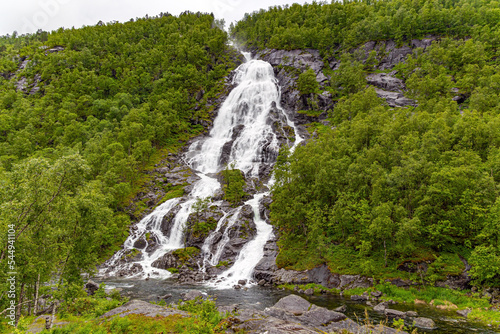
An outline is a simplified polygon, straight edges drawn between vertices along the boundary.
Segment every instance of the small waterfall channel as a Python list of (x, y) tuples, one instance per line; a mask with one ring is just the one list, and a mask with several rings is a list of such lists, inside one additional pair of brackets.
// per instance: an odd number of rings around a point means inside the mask
[[(196, 211), (195, 204), (199, 199), (212, 198), (222, 187), (216, 175), (229, 166), (241, 171), (247, 180), (261, 185), (251, 198), (245, 201), (243, 205), (235, 208), (223, 206), (223, 200), (213, 201), (209, 204), (218, 206), (223, 213), (215, 229), (208, 234), (201, 248), (203, 259), (198, 268), (203, 272), (209, 267), (216, 266), (232, 240), (230, 231), (242, 218), (243, 211), (253, 219), (253, 236), (244, 242), (232, 265), (207, 284), (220, 288), (229, 288), (240, 280), (251, 281), (253, 270), (264, 255), (264, 245), (272, 236), (272, 228), (261, 215), (259, 207), (261, 200), (269, 194), (269, 189), (273, 181), (270, 171), (275, 162), (281, 145), (288, 145), (294, 147), (302, 140), (295, 127), (280, 107), (280, 90), (271, 65), (263, 61), (250, 59), (249, 54), (245, 53), (246, 62), (239, 66), (235, 71), (233, 82), (234, 87), (220, 108), (208, 135), (201, 137), (191, 144), (184, 156), (184, 161), (200, 179), (193, 184), (191, 192), (183, 197), (170, 199), (159, 206), (136, 225), (121, 250), (103, 264), (99, 274), (103, 276), (125, 276), (131, 278), (167, 278), (172, 275), (169, 271), (159, 268), (157, 263), (167, 252), (184, 247), (187, 220)], [(162, 221), (166, 215), (174, 215), (169, 233), (162, 230)], [(294, 134), (288, 136), (282, 131), (284, 127), (293, 130)], [(136, 260), (130, 262), (122, 260), (131, 253)], [(287, 138), (295, 136), (294, 140)]]

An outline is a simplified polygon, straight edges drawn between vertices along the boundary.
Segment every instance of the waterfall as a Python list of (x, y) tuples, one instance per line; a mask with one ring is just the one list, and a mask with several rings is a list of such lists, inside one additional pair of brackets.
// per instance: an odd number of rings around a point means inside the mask
[[(105, 263), (100, 273), (110, 275), (125, 273), (129, 277), (143, 277), (166, 278), (171, 275), (168, 271), (156, 268), (154, 264), (169, 251), (183, 247), (186, 224), (190, 215), (194, 212), (193, 206), (198, 199), (210, 197), (220, 190), (221, 186), (215, 175), (230, 165), (242, 171), (247, 179), (258, 180), (263, 174), (268, 179), (270, 170), (276, 159), (281, 144), (291, 144), (278, 126), (287, 126), (295, 131), (295, 147), (301, 140), (295, 127), (280, 107), (280, 90), (271, 65), (261, 60), (250, 60), (250, 55), (246, 54), (247, 61), (236, 69), (233, 81), (235, 86), (220, 108), (208, 135), (192, 143), (184, 157), (185, 162), (194, 170), (200, 179), (194, 183), (192, 191), (186, 196), (169, 200), (159, 206), (137, 224), (124, 244), (124, 248)], [(272, 237), (272, 227), (259, 215), (259, 203), (263, 197), (269, 194), (265, 184), (262, 191), (257, 193), (243, 204), (251, 207), (256, 231), (252, 239), (245, 244), (237, 256), (232, 267), (219, 275), (220, 286), (225, 287), (230, 286), (240, 279), (250, 280), (254, 268), (262, 258), (264, 245)], [(230, 240), (229, 231), (237, 221), (244, 206), (227, 210), (218, 221), (216, 229), (208, 235), (202, 248), (203, 261), (202, 270), (209, 266), (217, 265), (226, 246)], [(167, 238), (162, 230), (162, 221), (167, 214), (173, 215), (170, 231)], [(123, 261), (127, 257), (134, 258), (131, 262)], [(217, 232), (219, 237), (217, 242), (213, 241)], [(220, 206), (222, 201), (211, 203)], [(272, 184), (272, 176), (267, 185)]]

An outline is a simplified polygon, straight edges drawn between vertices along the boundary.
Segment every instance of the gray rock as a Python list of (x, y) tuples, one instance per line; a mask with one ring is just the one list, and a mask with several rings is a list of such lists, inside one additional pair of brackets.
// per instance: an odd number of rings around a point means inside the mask
[(393, 318), (405, 318), (406, 315), (405, 312), (400, 311), (392, 309), (385, 309), (384, 312), (386, 316)]
[(414, 311), (407, 311), (406, 314), (407, 317), (418, 317), (418, 313)]
[(203, 298), (203, 295), (201, 291), (197, 290), (191, 290), (183, 295), (183, 298), (182, 296), (183, 301), (187, 301), (194, 300), (198, 298)]
[(371, 295), (376, 298), (379, 298), (384, 294), (380, 291), (373, 291), (372, 290)]
[(305, 299), (296, 295), (290, 295), (280, 299), (272, 308), (280, 309), (295, 315), (300, 315), (309, 310), (312, 304)]
[(247, 280), (245, 279), (243, 280), (238, 280), (238, 285), (244, 286), (245, 284), (246, 286)]
[(343, 333), (347, 332), (348, 333), (363, 333), (362, 330), (361, 326), (354, 321), (348, 318), (347, 319), (337, 322), (330, 323), (326, 328), (325, 332)]
[(419, 317), (414, 319), (414, 326), (419, 328), (426, 329), (435, 329), (437, 328), (434, 321), (432, 319), (421, 317)]
[(401, 93), (395, 92), (386, 91), (381, 89), (376, 88), (375, 91), (378, 97), (384, 99), (385, 99), (389, 106), (394, 107), (415, 106), (417, 105), (415, 101), (407, 98)]
[(300, 323), (309, 324), (313, 326), (323, 326), (328, 324), (332, 322), (337, 322), (346, 319), (346, 316), (342, 313), (337, 312), (329, 310), (325, 308), (320, 307), (316, 307), (298, 317)]
[(463, 318), (467, 318), (471, 311), (470, 309), (464, 309), (462, 310), (457, 310), (456, 313), (460, 316), (465, 317)]
[(383, 303), (380, 303), (373, 308), (374, 311), (379, 312), (383, 312), (385, 311), (387, 307), (387, 303), (385, 302), (381, 302)]
[(310, 288), (308, 289), (307, 289), (303, 292), (307, 295), (313, 295), (314, 293), (314, 289)]
[(346, 305), (342, 305), (342, 306), (335, 308), (334, 311), (343, 313), (347, 311), (347, 309)]
[(234, 284), (233, 289), (238, 290), (242, 289), (241, 288), (241, 286), (239, 285), (235, 285)]
[(163, 316), (165, 317), (170, 316), (176, 314), (183, 316), (188, 316), (188, 313), (173, 308), (169, 308), (162, 306), (151, 304), (147, 302), (139, 300), (133, 300), (129, 302), (104, 314), (99, 318), (108, 318), (116, 316), (124, 317), (131, 314), (140, 314), (149, 317)]
[(84, 286), (84, 287), (86, 291), (88, 296), (94, 295), (97, 290), (99, 289), (99, 285), (91, 280), (89, 280)]
[(385, 73), (375, 73), (367, 76), (366, 78), (368, 84), (375, 86), (383, 90), (396, 92), (400, 92), (404, 91), (406, 87), (404, 83), (401, 79), (396, 78)]
[(259, 286), (262, 286), (267, 283), (266, 282), (264, 279), (261, 279), (258, 283)]
[(366, 301), (368, 300), (368, 296), (362, 295), (352, 295), (350, 298), (351, 300), (356, 301)]

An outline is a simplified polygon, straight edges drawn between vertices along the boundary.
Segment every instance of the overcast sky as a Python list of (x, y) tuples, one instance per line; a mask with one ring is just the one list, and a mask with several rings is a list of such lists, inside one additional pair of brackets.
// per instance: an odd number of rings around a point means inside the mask
[(94, 25), (99, 21), (107, 22), (115, 20), (122, 22), (127, 21), (131, 18), (142, 17), (147, 14), (153, 16), (163, 12), (168, 12), (175, 15), (187, 10), (206, 12), (213, 12), (217, 18), (224, 18), (226, 22), (226, 27), (233, 21), (241, 19), (245, 13), (276, 5), (311, 2), (306, 0), (190, 0), (0, 0), (0, 35), (11, 34), (16, 30), (19, 34), (35, 32), (39, 29), (50, 31), (62, 27), (69, 28), (74, 27), (78, 28), (84, 25)]

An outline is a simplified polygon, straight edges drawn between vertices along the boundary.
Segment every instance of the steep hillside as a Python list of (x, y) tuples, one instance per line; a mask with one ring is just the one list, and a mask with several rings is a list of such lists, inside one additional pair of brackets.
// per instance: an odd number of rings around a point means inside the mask
[[(35, 292), (35, 283), (48, 281), (56, 276), (60, 283), (81, 282), (80, 272), (94, 269), (98, 259), (103, 259), (122, 243), (128, 233), (129, 216), (121, 212), (150, 176), (141, 172), (176, 151), (183, 142), (209, 127), (214, 102), (224, 88), (224, 78), (242, 59), (227, 43), (227, 34), (218, 28), (212, 15), (186, 12), (176, 17), (167, 14), (123, 23), (110, 23), (76, 29), (63, 29), (50, 33), (43, 32), (26, 36), (4, 36), (0, 38), (0, 231), (2, 276), (11, 271), (18, 271), (17, 292), (30, 300)], [(160, 199), (171, 192), (182, 195), (182, 188), (160, 182), (155, 196)], [(15, 251), (5, 247), (10, 226), (14, 229)], [(16, 265), (7, 269), (9, 255)], [(2, 294), (0, 305), (8, 303), (6, 296)], [(0, 286), (6, 287), (6, 280), (2, 279)]]
[[(248, 15), (232, 29), (232, 34), (239, 42), (273, 64), (283, 90), (282, 102), (295, 119), (307, 126), (314, 139), (291, 154), (284, 149), (276, 167), (276, 180), (270, 218), (280, 231), (278, 267), (308, 269), (325, 262), (334, 273), (359, 274), (380, 278), (403, 278), (425, 283), (447, 280), (450, 276), (461, 275), (458, 286), (467, 287), (471, 277), (474, 284), (498, 285), (500, 277), (499, 208), (498, 192), (500, 179), (497, 169), (500, 143), (499, 36), (500, 9), (497, 2), (428, 2), (386, 1), (380, 2), (352, 2), (271, 8)], [(453, 279), (440, 284), (454, 285)]]

